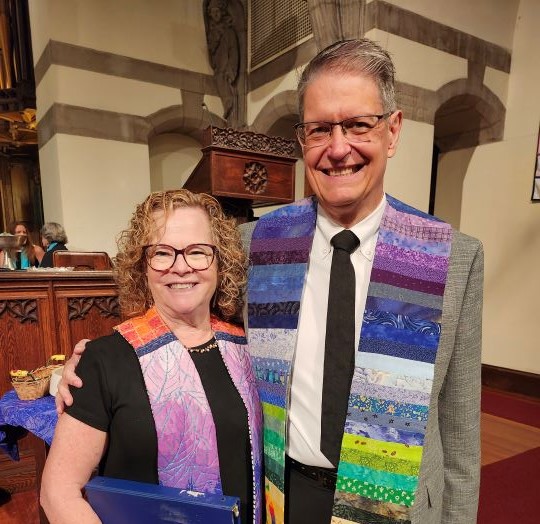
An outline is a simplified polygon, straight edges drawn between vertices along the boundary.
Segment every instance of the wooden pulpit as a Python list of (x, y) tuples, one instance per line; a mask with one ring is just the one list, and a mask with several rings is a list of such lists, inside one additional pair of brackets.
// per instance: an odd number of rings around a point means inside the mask
[(227, 213), (237, 218), (240, 222), (251, 219), (253, 207), (291, 203), (294, 199), (295, 177), (295, 141), (279, 137), (273, 137), (261, 134), (211, 126), (203, 132), (203, 156), (184, 185), (185, 188), (195, 192), (205, 192), (211, 194), (220, 201)]

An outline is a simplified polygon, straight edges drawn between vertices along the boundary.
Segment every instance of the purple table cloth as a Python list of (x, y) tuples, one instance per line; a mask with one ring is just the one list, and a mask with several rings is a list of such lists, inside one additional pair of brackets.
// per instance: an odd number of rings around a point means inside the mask
[(29, 431), (46, 442), (49, 446), (51, 444), (57, 420), (57, 415), (53, 396), (47, 395), (39, 399), (27, 401), (19, 400), (15, 391), (11, 390), (5, 394), (0, 399), (0, 447), (10, 454), (11, 457), (18, 461), (18, 452), (16, 442), (10, 441), (8, 428), (5, 426), (21, 427)]

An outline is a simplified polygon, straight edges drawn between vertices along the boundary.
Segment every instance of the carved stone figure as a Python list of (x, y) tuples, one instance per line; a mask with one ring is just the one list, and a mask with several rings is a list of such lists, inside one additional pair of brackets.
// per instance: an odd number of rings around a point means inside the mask
[(204, 0), (204, 12), (207, 40), (210, 62), (215, 74), (217, 88), (224, 107), (224, 118), (228, 119), (236, 105), (236, 92), (235, 83), (238, 77), (240, 60), (239, 41), (234, 27), (227, 0)]

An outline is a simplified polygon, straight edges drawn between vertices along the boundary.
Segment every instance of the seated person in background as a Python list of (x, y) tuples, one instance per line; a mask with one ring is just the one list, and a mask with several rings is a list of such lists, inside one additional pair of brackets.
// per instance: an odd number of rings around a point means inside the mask
[[(17, 221), (12, 224), (9, 230), (10, 234), (26, 236), (26, 239), (20, 251), (10, 250), (10, 257), (15, 261), (16, 269), (25, 269), (31, 267), (38, 267), (44, 255), (44, 249), (39, 245), (34, 243), (32, 237), (34, 236), (25, 222)], [(0, 250), (0, 266), (3, 266), (4, 262), (4, 252)]]
[(53, 251), (66, 251), (67, 249), (66, 244), (68, 241), (64, 228), (59, 224), (55, 222), (49, 222), (44, 224), (41, 230), (41, 237), (42, 243), (46, 250), (46, 251), (40, 263), (39, 267), (53, 267)]
[(20, 253), (20, 259), (18, 256), (17, 265), (17, 269), (25, 269), (29, 267), (38, 267), (45, 253), (41, 246), (33, 243), (32, 233), (31, 231), (24, 222), (15, 222), (10, 231), (12, 234), (19, 235), (25, 235), (27, 239)]
[(138, 316), (116, 326), (114, 334), (90, 342), (76, 370), (85, 383), (81, 389), (72, 388), (73, 404), (59, 418), (42, 478), (41, 502), (50, 522), (75, 523), (100, 521), (80, 493), (97, 465), (100, 475), (204, 492), (231, 495), (241, 498), (241, 523), (261, 524), (262, 413), (244, 331), (228, 321), (241, 316), (247, 261), (234, 221), (226, 218), (218, 202), (212, 196), (180, 190), (153, 193), (137, 207), (129, 226), (120, 236), (114, 272), (123, 314)]

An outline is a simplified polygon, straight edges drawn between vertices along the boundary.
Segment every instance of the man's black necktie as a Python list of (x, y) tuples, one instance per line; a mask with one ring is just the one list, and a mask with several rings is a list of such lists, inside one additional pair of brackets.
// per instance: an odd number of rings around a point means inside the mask
[(354, 369), (355, 317), (355, 275), (350, 255), (361, 243), (354, 233), (344, 229), (330, 240), (334, 248), (332, 259), (330, 278), (326, 329), (321, 424), (321, 451), (335, 467), (338, 464), (352, 378)]

